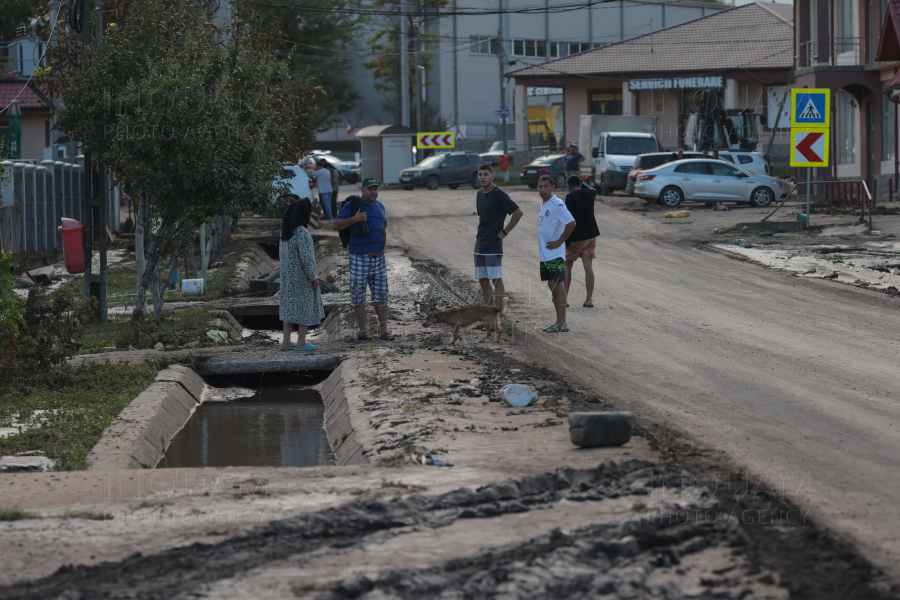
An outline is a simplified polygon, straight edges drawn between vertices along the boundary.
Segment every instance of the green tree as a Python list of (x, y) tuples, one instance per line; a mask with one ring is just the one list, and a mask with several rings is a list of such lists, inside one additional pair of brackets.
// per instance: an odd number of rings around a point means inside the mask
[[(367, 18), (361, 14), (341, 11), (361, 7), (361, 0), (304, 0), (304, 8), (283, 6), (277, 7), (259, 5), (254, 8), (266, 23), (276, 22), (281, 32), (278, 55), (289, 63), (292, 88), (303, 88), (313, 86), (317, 88), (316, 101), (310, 110), (317, 129), (321, 131), (344, 120), (339, 116), (352, 110), (355, 101), (362, 97), (346, 75), (348, 68), (348, 56), (354, 51), (362, 27), (367, 25)], [(331, 12), (314, 11), (308, 8), (328, 8)]]
[[(290, 79), (286, 62), (275, 58), (277, 29), (262, 26), (243, 0), (234, 2), (235, 16), (229, 29), (221, 30), (208, 23), (206, 12), (199, 5), (172, 0), (125, 0), (118, 3), (117, 23), (106, 23), (101, 46), (90, 53), (86, 72), (78, 58), (84, 54), (81, 33), (64, 31), (54, 51), (50, 84), (62, 97), (64, 108), (57, 112), (58, 126), (83, 144), (124, 179), (139, 189), (145, 226), (150, 230), (145, 272), (139, 284), (135, 318), (140, 318), (150, 281), (159, 282), (159, 259), (202, 223), (218, 215), (239, 216), (244, 210), (262, 210), (273, 197), (273, 176), (282, 161), (294, 159), (312, 130), (307, 108), (313, 94), (305, 89), (285, 91)], [(157, 295), (155, 320), (160, 327), (163, 293)]]
[[(2, 18), (0, 22), (0, 40), (11, 41), (16, 37), (16, 30), (21, 25), (29, 25), (34, 18), (49, 17), (50, 2), (46, 0), (0, 0), (0, 14)], [(46, 37), (50, 30), (49, 25), (39, 29), (39, 33)]]
[[(416, 130), (415, 105), (416, 91), (415, 78), (415, 56), (418, 51), (419, 63), (427, 69), (432, 68), (434, 53), (427, 48), (436, 44), (442, 39), (430, 32), (429, 27), (438, 17), (437, 10), (449, 4), (449, 0), (410, 0), (407, 4), (407, 15), (399, 15), (390, 21), (387, 27), (377, 31), (371, 38), (369, 42), (370, 49), (375, 56), (371, 60), (364, 62), (363, 66), (371, 70), (375, 81), (374, 89), (390, 93), (383, 106), (385, 110), (393, 113), (397, 123), (401, 120), (401, 19), (408, 19), (409, 47), (410, 120), (412, 128)], [(441, 117), (438, 104), (426, 100), (423, 112), (425, 131), (435, 131), (429, 127), (429, 114), (432, 126), (446, 120)], [(399, 0), (375, 0), (374, 6), (399, 12), (401, 6)]]

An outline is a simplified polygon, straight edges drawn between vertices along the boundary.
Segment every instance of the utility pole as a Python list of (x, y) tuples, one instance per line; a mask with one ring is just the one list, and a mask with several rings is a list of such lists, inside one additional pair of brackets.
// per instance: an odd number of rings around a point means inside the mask
[[(504, 64), (505, 54), (504, 56), (502, 29), (502, 14), (501, 17), (501, 27), (498, 31), (497, 43), (500, 81), (500, 109), (505, 112), (501, 113), (502, 131), (503, 153), (508, 156), (507, 114), (506, 99), (506, 83)], [(504, 182), (509, 182), (509, 170), (504, 170)], [(526, 124), (526, 135), (528, 131)]]
[[(101, 322), (106, 322), (108, 318), (108, 292), (107, 243), (106, 225), (107, 219), (107, 210), (105, 176), (101, 165), (98, 161), (97, 170), (97, 186), (93, 188), (94, 203), (97, 208), (97, 213), (99, 252), (99, 309)], [(96, 55), (101, 52), (102, 23), (101, 0), (94, 0), (96, 12), (95, 21), (95, 37)], [(117, 219), (120, 215), (115, 215)]]
[[(84, 148), (83, 156), (84, 162), (84, 175), (83, 192), (85, 223), (83, 229), (83, 245), (85, 265), (84, 278), (85, 300), (93, 296), (92, 257), (93, 217), (92, 192), (92, 158), (90, 149)], [(91, 11), (90, 0), (81, 0), (83, 55), (83, 69), (87, 72), (90, 56), (90, 15)]]
[[(423, 132), (425, 127), (424, 122), (423, 94), (425, 82), (424, 68), (421, 64), (421, 55), (423, 50), (421, 42), (421, 29), (424, 25), (424, 14), (418, 18), (414, 29), (415, 33), (414, 43), (415, 57), (416, 98), (417, 108), (417, 133)], [(423, 160), (424, 150), (417, 147), (417, 163)]]
[(409, 31), (408, 0), (401, 0), (401, 71), (400, 75), (401, 85), (401, 124), (406, 127), (410, 127), (409, 80)]

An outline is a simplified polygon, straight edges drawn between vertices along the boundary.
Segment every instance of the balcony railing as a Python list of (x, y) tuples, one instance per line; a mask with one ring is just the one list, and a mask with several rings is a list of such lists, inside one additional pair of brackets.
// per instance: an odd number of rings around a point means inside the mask
[[(821, 48), (816, 39), (800, 43), (799, 53), (796, 57), (798, 67), (814, 67), (818, 65), (852, 66), (863, 65), (874, 60), (874, 56), (869, 56), (878, 45), (879, 36), (872, 36), (868, 37), (840, 37), (830, 38), (827, 48)], [(824, 52), (824, 56), (820, 54), (820, 50)]]

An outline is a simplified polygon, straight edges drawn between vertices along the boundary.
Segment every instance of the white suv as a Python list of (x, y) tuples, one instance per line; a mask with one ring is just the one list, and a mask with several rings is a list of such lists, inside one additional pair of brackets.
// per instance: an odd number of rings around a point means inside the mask
[(763, 175), (770, 175), (771, 171), (763, 156), (757, 152), (719, 151), (719, 157), (746, 170)]

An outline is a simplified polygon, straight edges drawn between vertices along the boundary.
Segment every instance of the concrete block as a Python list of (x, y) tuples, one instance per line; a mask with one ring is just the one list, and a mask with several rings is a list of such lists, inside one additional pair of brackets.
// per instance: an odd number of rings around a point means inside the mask
[(635, 417), (633, 413), (627, 412), (592, 412), (588, 413), (570, 413), (568, 416), (570, 428), (570, 439), (573, 444), (580, 447), (594, 447), (619, 446), (628, 442), (633, 432)]
[(28, 456), (4, 456), (0, 457), (0, 473), (37, 472), (48, 471), (52, 471), (56, 463), (51, 459), (44, 456), (32, 455)]

